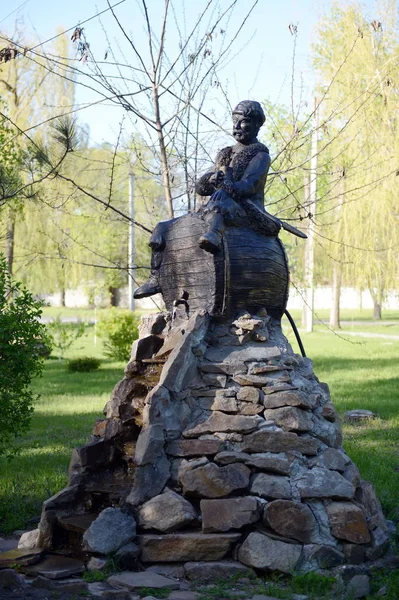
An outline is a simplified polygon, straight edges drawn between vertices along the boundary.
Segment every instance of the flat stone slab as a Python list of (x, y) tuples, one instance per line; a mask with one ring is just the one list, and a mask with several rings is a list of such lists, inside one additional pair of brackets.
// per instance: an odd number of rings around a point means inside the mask
[(236, 364), (241, 364), (248, 361), (255, 361), (257, 362), (280, 358), (281, 352), (279, 348), (275, 346), (269, 346), (253, 343), (239, 349), (230, 346), (222, 347), (210, 347), (205, 354), (205, 359), (211, 362), (225, 363), (229, 365)]
[(146, 572), (136, 572), (126, 571), (109, 577), (107, 581), (112, 586), (130, 589), (135, 589), (144, 587), (148, 588), (176, 590), (180, 588), (179, 582), (165, 577), (157, 573), (145, 571)]
[(50, 579), (61, 579), (82, 573), (84, 572), (85, 568), (84, 564), (82, 561), (59, 555), (53, 555), (48, 557), (40, 563), (31, 567), (26, 568), (24, 571), (30, 575), (41, 575)]
[(32, 565), (38, 562), (41, 558), (43, 556), (44, 550), (40, 548), (35, 549), (15, 549), (9, 550), (0, 554), (0, 568), (5, 568), (11, 565), (17, 564), (21, 566), (25, 566)]
[(99, 515), (95, 513), (87, 513), (85, 514), (77, 514), (67, 517), (60, 517), (58, 520), (59, 525), (63, 528), (70, 531), (75, 531), (79, 533), (83, 533), (90, 527), (92, 523)]
[(138, 539), (141, 549), (141, 560), (144, 562), (169, 562), (211, 560), (219, 560), (224, 558), (229, 551), (232, 544), (240, 539), (241, 535), (236, 533), (213, 534), (191, 533), (183, 533), (179, 534), (159, 535), (140, 535)]
[(188, 562), (184, 565), (186, 577), (192, 581), (197, 580), (206, 581), (219, 580), (238, 575), (247, 576), (254, 572), (251, 569), (239, 562), (225, 560), (227, 561), (217, 561), (209, 562), (205, 561), (197, 562)]
[(18, 540), (14, 539), (8, 539), (0, 538), (0, 557), (2, 552), (3, 553), (17, 548), (18, 544)]
[(369, 410), (363, 409), (354, 409), (356, 410), (351, 410), (346, 412), (344, 416), (344, 420), (348, 422), (353, 421), (360, 421), (373, 419), (378, 418), (376, 414)]
[(261, 430), (245, 436), (240, 448), (245, 452), (257, 453), (268, 452), (278, 453), (288, 451), (294, 451), (301, 452), (306, 455), (316, 455), (320, 444), (318, 441), (312, 438), (304, 438), (292, 432), (275, 431)]

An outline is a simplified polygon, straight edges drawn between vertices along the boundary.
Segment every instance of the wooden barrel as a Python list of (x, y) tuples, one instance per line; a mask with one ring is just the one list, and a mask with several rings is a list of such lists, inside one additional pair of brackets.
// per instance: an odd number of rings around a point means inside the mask
[(213, 255), (200, 248), (198, 243), (201, 236), (208, 229), (200, 214), (193, 213), (172, 221), (165, 234), (165, 248), (160, 269), (160, 283), (166, 308), (172, 311), (174, 300), (181, 298), (184, 291), (188, 293), (188, 303), (191, 311), (203, 309), (216, 316), (220, 315), (233, 316), (240, 308), (255, 312), (264, 306), (272, 317), (280, 319), (285, 310), (288, 297), (289, 273), (284, 247), (278, 238), (264, 236), (248, 228), (227, 228), (223, 235), (223, 246), (217, 254)]

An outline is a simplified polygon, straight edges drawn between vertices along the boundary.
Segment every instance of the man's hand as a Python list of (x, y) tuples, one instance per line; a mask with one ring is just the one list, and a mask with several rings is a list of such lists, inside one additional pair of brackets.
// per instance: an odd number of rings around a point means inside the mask
[(209, 179), (209, 183), (213, 184), (216, 187), (218, 187), (222, 182), (225, 176), (224, 172), (222, 170), (218, 170), (218, 171), (213, 173), (210, 177)]

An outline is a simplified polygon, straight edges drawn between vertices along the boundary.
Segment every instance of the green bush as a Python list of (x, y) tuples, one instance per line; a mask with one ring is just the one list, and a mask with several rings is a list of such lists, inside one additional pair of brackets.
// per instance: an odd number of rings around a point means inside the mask
[(15, 439), (29, 428), (34, 402), (38, 397), (31, 392), (30, 385), (32, 378), (41, 374), (42, 370), (42, 362), (38, 348), (45, 339), (45, 327), (39, 320), (41, 313), (42, 303), (34, 300), (33, 296), (19, 283), (13, 281), (8, 272), (5, 260), (0, 255), (0, 455), (12, 456), (16, 451)]
[(110, 357), (118, 361), (125, 362), (129, 360), (130, 356), (132, 342), (138, 338), (138, 326), (141, 319), (134, 313), (127, 310), (111, 309), (101, 319), (98, 325), (98, 334), (104, 341), (105, 354)]
[(47, 334), (50, 339), (51, 344), (54, 349), (58, 350), (60, 361), (66, 352), (78, 338), (82, 337), (85, 333), (86, 326), (84, 322), (80, 320), (73, 322), (63, 322), (61, 315), (59, 315), (47, 325)]
[(73, 372), (91, 372), (96, 370), (101, 366), (101, 362), (98, 358), (94, 357), (76, 357), (78, 358), (69, 359), (67, 363), (67, 367), (68, 371)]

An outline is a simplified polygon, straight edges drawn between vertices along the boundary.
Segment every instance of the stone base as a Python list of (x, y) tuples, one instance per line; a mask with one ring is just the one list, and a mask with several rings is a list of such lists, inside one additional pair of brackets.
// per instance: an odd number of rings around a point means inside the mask
[(90, 443), (72, 453), (69, 486), (44, 504), (38, 539), (40, 547), (57, 551), (63, 548), (88, 555), (116, 552), (126, 555), (124, 548), (134, 545), (132, 560), (147, 563), (190, 563), (192, 573), (208, 569), (210, 562), (223, 560), (249, 568), (286, 573), (365, 566), (382, 557), (389, 547), (388, 527), (371, 484), (361, 480), (358, 470), (343, 449), (340, 425), (326, 384), (320, 383), (313, 372), (311, 360), (294, 354), (278, 323), (263, 310), (257, 315), (242, 313), (232, 322), (217, 320), (200, 311), (188, 319), (178, 317), (172, 327), (169, 315), (145, 317), (123, 380), (116, 387), (104, 411), (105, 419), (96, 423)]

